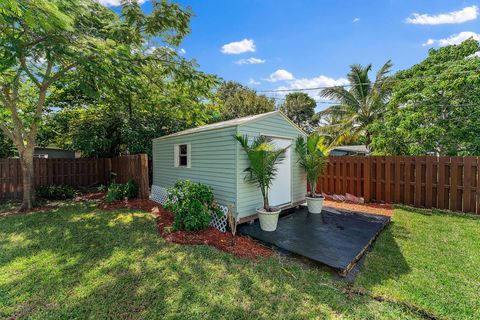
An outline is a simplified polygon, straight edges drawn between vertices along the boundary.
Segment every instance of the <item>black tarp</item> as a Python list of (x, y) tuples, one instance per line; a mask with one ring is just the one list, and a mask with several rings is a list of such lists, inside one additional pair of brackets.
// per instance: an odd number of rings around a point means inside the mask
[(342, 273), (348, 271), (361, 256), (383, 228), (390, 222), (389, 217), (384, 216), (340, 211), (324, 208), (321, 214), (309, 214), (307, 208), (303, 207), (279, 218), (277, 230), (272, 232), (261, 231), (258, 220), (251, 224), (246, 224), (239, 226), (239, 233), (249, 236), (260, 241), (308, 258), (336, 269)]

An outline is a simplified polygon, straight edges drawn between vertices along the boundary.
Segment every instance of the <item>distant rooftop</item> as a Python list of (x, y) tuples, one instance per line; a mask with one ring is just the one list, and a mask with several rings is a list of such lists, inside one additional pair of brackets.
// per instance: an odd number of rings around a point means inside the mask
[(366, 154), (370, 153), (370, 150), (364, 145), (349, 145), (347, 146), (338, 146), (333, 148), (332, 150), (343, 151), (359, 153), (366, 153)]

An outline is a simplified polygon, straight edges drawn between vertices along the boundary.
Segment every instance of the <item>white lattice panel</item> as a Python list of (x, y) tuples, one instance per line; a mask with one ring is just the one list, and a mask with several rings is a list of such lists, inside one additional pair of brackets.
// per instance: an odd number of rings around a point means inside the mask
[(229, 210), (227, 206), (220, 205), (220, 208), (223, 213), (223, 216), (219, 217), (218, 218), (216, 214), (212, 213), (212, 219), (210, 223), (210, 226), (214, 227), (220, 231), (225, 232), (227, 231), (228, 219), (228, 210)]
[[(228, 219), (228, 207), (226, 206), (220, 205), (220, 209), (223, 211), (223, 216), (219, 217), (215, 214), (212, 213), (212, 220), (210, 225), (220, 231), (225, 232), (227, 231)], [(152, 185), (150, 197), (151, 200), (159, 203), (163, 205), (167, 199), (168, 195), (167, 189), (160, 186)]]
[(150, 197), (151, 200), (159, 203), (163, 205), (165, 202), (167, 198), (168, 194), (166, 188), (160, 187), (161, 186), (152, 185)]

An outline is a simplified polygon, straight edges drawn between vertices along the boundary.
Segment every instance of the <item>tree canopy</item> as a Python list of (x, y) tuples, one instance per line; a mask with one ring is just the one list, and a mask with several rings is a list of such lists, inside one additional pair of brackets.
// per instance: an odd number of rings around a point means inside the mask
[(285, 100), (281, 105), (280, 108), (291, 120), (306, 131), (310, 132), (316, 127), (318, 123), (318, 119), (315, 115), (316, 101), (307, 94), (302, 92), (294, 92), (286, 95)]
[(223, 120), (227, 120), (252, 115), (273, 111), (275, 110), (275, 100), (264, 95), (260, 95), (254, 90), (244, 86), (239, 83), (231, 81), (226, 81), (217, 90), (216, 98), (219, 105), (221, 114), (220, 119)]
[(370, 126), (373, 136), (372, 145), (376, 153), (390, 155), (423, 155), (429, 153), (433, 153), (441, 155), (480, 155), (480, 58), (476, 54), (480, 49), (478, 41), (471, 39), (459, 45), (448, 46), (437, 49), (430, 49), (428, 58), (408, 69), (396, 73), (393, 77), (391, 98), (382, 121), (377, 121)]
[(334, 144), (351, 143), (363, 138), (367, 147), (371, 144), (371, 133), (369, 127), (372, 123), (380, 119), (385, 111), (389, 96), (387, 76), (392, 66), (391, 62), (387, 61), (379, 70), (374, 81), (370, 81), (369, 74), (373, 65), (362, 66), (357, 64), (352, 65), (349, 73), (347, 77), (349, 81), (349, 87), (339, 86), (332, 87), (322, 90), (321, 96), (334, 101), (334, 105), (319, 113), (321, 117), (327, 117), (329, 121), (336, 121), (330, 124), (320, 127), (319, 131), (325, 134), (334, 134), (331, 138)]
[(83, 72), (90, 77), (79, 78), (79, 89), (92, 87), (92, 83), (84, 80), (96, 79), (98, 83), (108, 83), (120, 74), (137, 74), (149, 57), (144, 56), (144, 46), (153, 36), (164, 45), (177, 46), (190, 31), (189, 24), (191, 12), (177, 4), (166, 1), (153, 1), (151, 14), (145, 15), (136, 1), (125, 2), (120, 15), (92, 0), (71, 1), (67, 0), (9, 0), (0, 3), (0, 29), (2, 33), (0, 40), (0, 70), (2, 74), (0, 81), (0, 128), (6, 136), (14, 142), (22, 165), (24, 192), (23, 207), (30, 210), (34, 201), (34, 194), (31, 189), (33, 180), (33, 152), (40, 126), (46, 115), (45, 105), (55, 86), (62, 78), (67, 77), (73, 72)]

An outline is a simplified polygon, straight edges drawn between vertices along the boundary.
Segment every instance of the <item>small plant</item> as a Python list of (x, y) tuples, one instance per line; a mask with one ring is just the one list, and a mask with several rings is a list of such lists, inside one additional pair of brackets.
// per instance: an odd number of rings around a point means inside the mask
[(138, 187), (137, 183), (133, 180), (129, 180), (126, 184), (121, 184), (113, 183), (109, 185), (106, 197), (106, 202), (110, 203), (116, 200), (122, 200), (125, 198), (131, 199), (132, 198), (136, 198), (138, 194)]
[(129, 198), (136, 198), (138, 194), (138, 185), (134, 180), (130, 179), (124, 186), (124, 197)]
[(211, 187), (201, 183), (195, 183), (188, 180), (178, 180), (175, 185), (167, 190), (168, 196), (164, 206), (166, 209), (171, 211), (175, 214), (175, 218), (173, 226), (174, 230), (185, 230), (192, 231), (201, 230), (207, 228), (210, 223), (212, 218), (212, 214), (223, 217), (223, 213), (215, 201)]
[(106, 186), (102, 184), (99, 186), (98, 186), (97, 190), (100, 192), (106, 192), (108, 190), (107, 186)]
[(245, 180), (258, 186), (261, 192), (263, 200), (263, 208), (265, 212), (269, 212), (273, 211), (269, 204), (268, 191), (274, 180), (277, 175), (278, 169), (277, 165), (284, 160), (287, 148), (277, 149), (272, 143), (272, 139), (264, 136), (257, 136), (250, 145), (248, 136), (235, 135), (234, 137), (240, 144), (247, 155), (250, 166), (244, 170), (246, 173)]
[(232, 236), (232, 243), (234, 243), (238, 225), (240, 220), (239, 221), (238, 212), (234, 214), (233, 205), (230, 205), (228, 208), (228, 214), (227, 219), (228, 217), (228, 222)]
[(50, 185), (46, 186), (39, 186), (36, 190), (36, 197), (51, 200), (61, 200), (72, 199), (80, 193), (77, 189), (71, 186), (65, 185)]
[(328, 162), (329, 147), (325, 144), (325, 137), (321, 136), (317, 133), (314, 133), (305, 140), (302, 136), (297, 138), (295, 146), (295, 150), (298, 156), (298, 164), (305, 170), (310, 190), (310, 195), (312, 198), (316, 198), (316, 188), (317, 182), (322, 172), (325, 168)]

